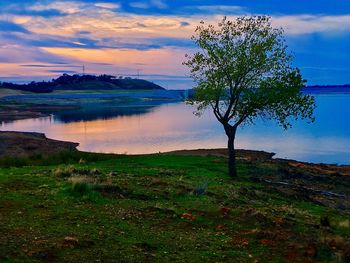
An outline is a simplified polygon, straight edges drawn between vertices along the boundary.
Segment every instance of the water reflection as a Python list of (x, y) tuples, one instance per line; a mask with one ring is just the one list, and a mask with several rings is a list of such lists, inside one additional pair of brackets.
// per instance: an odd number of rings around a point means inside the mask
[(154, 109), (160, 105), (139, 105), (141, 106), (130, 105), (122, 106), (124, 107), (109, 105), (85, 105), (79, 109), (75, 110), (69, 110), (58, 112), (53, 115), (55, 120), (65, 123), (84, 121), (104, 120), (111, 119), (122, 116), (129, 116), (146, 114)]
[[(193, 107), (180, 103), (175, 104), (167, 104), (156, 107), (125, 108), (126, 112), (115, 117), (95, 120), (82, 120), (75, 118), (73, 112), (46, 118), (24, 120), (2, 125), (0, 130), (33, 131), (45, 133), (49, 138), (76, 142), (80, 143), (79, 149), (85, 151), (124, 153), (134, 154), (139, 153), (149, 153), (183, 149), (226, 147), (226, 138), (219, 124), (209, 112), (200, 118), (193, 115)], [(325, 95), (317, 95), (316, 122), (308, 126), (305, 122), (294, 123), (294, 127), (288, 131), (284, 131), (273, 123), (260, 120), (255, 126), (244, 127), (238, 131), (237, 144), (239, 148), (262, 150), (276, 152), (278, 157), (295, 159), (305, 161), (350, 164), (350, 114), (349, 93), (345, 94)], [(91, 115), (93, 111), (89, 111), (86, 115)]]

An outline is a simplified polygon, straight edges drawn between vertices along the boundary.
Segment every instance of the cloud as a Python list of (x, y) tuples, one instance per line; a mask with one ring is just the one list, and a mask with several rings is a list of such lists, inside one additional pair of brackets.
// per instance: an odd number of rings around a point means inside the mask
[(87, 44), (77, 41), (73, 41), (75, 42), (71, 42), (74, 44), (80, 46), (86, 46)]
[(183, 21), (181, 22), (180, 23), (181, 27), (189, 26), (191, 24), (189, 22)]
[(59, 66), (63, 66), (67, 68), (81, 68), (81, 66), (74, 65), (70, 65), (65, 63), (56, 64), (52, 63), (50, 64), (26, 64), (20, 65), (21, 67), (38, 68), (57, 68)]
[(195, 45), (191, 39), (181, 38), (153, 38), (155, 39), (150, 39), (151, 42), (157, 43), (162, 47), (180, 47), (191, 48), (195, 48)]
[(193, 47), (193, 42), (187, 38), (163, 37), (138, 37), (137, 39), (129, 38), (121, 38), (117, 36), (97, 38), (80, 37), (80, 35), (76, 36), (76, 33), (73, 37), (67, 36), (59, 36), (43, 34), (19, 34), (12, 32), (4, 32), (0, 34), (0, 44), (7, 45), (27, 46), (40, 48), (47, 47), (77, 48), (89, 48), (100, 49), (104, 48), (127, 49), (144, 50), (155, 49), (159, 49), (167, 47)]
[(128, 4), (128, 6), (133, 8), (140, 9), (152, 9), (164, 10), (168, 8), (168, 6), (164, 1), (160, 0), (150, 0), (148, 1), (142, 1), (132, 2)]
[(33, 5), (27, 6), (27, 10), (36, 11), (41, 12), (49, 10), (56, 10), (66, 15), (70, 15), (81, 12), (82, 11), (88, 7), (83, 1), (79, 2), (80, 1), (54, 1), (47, 3), (41, 3), (38, 1), (37, 3)]
[(93, 65), (104, 66), (111, 66), (114, 64), (108, 63), (89, 63)]
[(180, 80), (191, 80), (191, 78), (181, 75), (175, 75), (157, 74), (129, 74), (129, 76), (137, 76), (150, 78), (166, 80), (173, 80), (171, 79)]
[[(121, 54), (111, 50), (122, 51), (123, 57), (136, 55), (138, 59), (132, 58), (129, 68), (135, 67), (137, 62), (141, 68), (148, 68), (150, 73), (161, 71), (165, 74), (171, 74), (173, 70), (183, 71), (180, 59), (169, 55), (159, 55), (164, 49), (177, 55), (191, 52), (194, 46), (190, 38), (201, 19), (215, 25), (225, 14), (231, 19), (243, 14), (271, 14), (274, 27), (284, 27), (290, 49), (296, 52), (296, 64), (312, 76), (324, 74), (325, 70), (320, 69), (329, 65), (332, 69), (336, 65), (344, 69), (345, 61), (349, 61), (348, 49), (350, 30), (350, 5), (338, 0), (331, 7), (326, 0), (310, 0), (296, 6), (294, 1), (286, 1), (282, 6), (278, 0), (263, 0), (259, 3), (253, 0), (241, 1), (242, 6), (223, 0), (178, 0), (174, 1), (144, 0), (67, 0), (63, 1), (33, 0), (0, 0), (0, 58), (2, 62), (23, 65), (35, 65), (46, 64), (47, 66), (30, 67), (22, 66), (6, 69), (0, 66), (0, 74), (14, 70), (26, 72), (48, 68), (55, 70), (63, 70), (59, 68), (51, 68), (50, 63), (56, 61), (77, 65), (90, 62), (94, 72), (100, 72), (116, 66), (120, 62), (111, 60), (108, 56)], [(147, 60), (142, 60), (142, 55), (153, 51), (154, 57), (147, 56)], [(97, 62), (92, 54), (103, 57)], [(321, 39), (334, 39), (334, 42), (326, 42)], [(127, 62), (123, 61), (123, 68), (127, 68)], [(166, 66), (173, 63), (178, 63), (173, 67)], [(308, 42), (304, 41), (305, 35), (309, 38)], [(159, 61), (158, 68), (153, 65)], [(338, 76), (346, 74), (343, 70)], [(320, 39), (325, 43), (320, 45)], [(85, 57), (76, 54), (85, 54)], [(163, 71), (168, 68), (168, 72)]]
[(69, 74), (73, 74), (80, 73), (80, 71), (66, 70), (47, 70), (47, 72), (54, 73), (62, 73), (60, 74), (64, 73)]
[(276, 26), (283, 27), (287, 34), (296, 35), (304, 34), (321, 33), (334, 34), (339, 33), (350, 32), (350, 15), (339, 15), (335, 16), (323, 15), (309, 15), (305, 15), (285, 16), (274, 16), (272, 19), (273, 24)]
[(136, 25), (141, 28), (147, 28), (147, 26), (143, 23), (137, 22)]
[(59, 55), (56, 55), (45, 51), (40, 48), (28, 46), (12, 45), (0, 45), (0, 61), (3, 63), (28, 63), (35, 61), (35, 62), (50, 63), (54, 61), (58, 61), (62, 63), (69, 63), (70, 60)]
[(104, 65), (95, 66), (95, 71), (101, 67), (101, 71), (108, 69), (108, 73), (117, 66), (123, 68), (123, 71), (119, 70), (118, 74), (126, 74), (131, 72), (135, 73), (135, 66), (137, 62), (138, 68), (142, 70), (142, 74), (167, 74), (171, 73), (175, 75), (181, 75), (185, 73), (185, 68), (181, 66), (186, 51), (182, 49), (169, 47), (168, 48), (143, 50), (127, 49), (83, 49), (61, 48), (43, 48), (43, 50), (52, 54), (68, 58), (77, 62), (84, 63), (105, 63), (114, 64), (113, 68), (109, 66), (103, 67)]
[(29, 33), (29, 31), (24, 27), (23, 26), (12, 22), (0, 20), (0, 32), (16, 32), (25, 33)]
[(128, 5), (131, 7), (141, 9), (146, 9), (150, 7), (151, 6), (147, 3), (143, 2), (132, 2)]
[(92, 33), (93, 32), (87, 31), (81, 30), (83, 31), (78, 31), (75, 33), (77, 36), (84, 35), (88, 35)]
[(214, 14), (224, 14), (241, 13), (245, 10), (244, 9), (242, 6), (228, 5), (204, 5), (200, 6), (197, 6), (193, 7), (193, 8), (203, 12)]
[(164, 9), (168, 8), (168, 5), (164, 2), (161, 0), (151, 0), (151, 5), (157, 7), (155, 8)]
[(0, 44), (3, 43), (20, 46), (39, 47), (81, 47), (83, 46), (89, 48), (96, 48), (100, 47), (97, 41), (92, 39), (86, 38), (64, 37), (50, 35), (38, 34), (18, 34), (13, 32), (9, 32), (1, 33), (0, 31)]
[(12, 5), (13, 6), (1, 9), (0, 10), (0, 14), (5, 14), (7, 15), (12, 14), (10, 15), (24, 16), (37, 17), (35, 16), (48, 17), (64, 16), (68, 14), (56, 9), (32, 10), (29, 8), (20, 7)]
[(120, 5), (115, 3), (96, 3), (95, 6), (100, 8), (111, 9), (119, 9), (120, 7)]

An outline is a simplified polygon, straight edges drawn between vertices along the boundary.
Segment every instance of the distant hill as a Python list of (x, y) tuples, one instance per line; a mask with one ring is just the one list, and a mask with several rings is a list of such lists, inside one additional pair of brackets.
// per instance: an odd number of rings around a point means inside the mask
[(111, 90), (115, 89), (128, 90), (165, 90), (162, 87), (151, 82), (145, 80), (119, 77), (119, 78), (109, 75), (102, 75), (98, 76), (90, 75), (73, 75), (63, 74), (63, 75), (51, 81), (45, 82), (33, 82), (26, 84), (17, 84), (5, 82), (0, 83), (0, 88), (7, 89), (26, 91), (37, 93), (49, 93), (55, 90)]
[(346, 84), (342, 85), (314, 85), (306, 86), (305, 89), (333, 89), (346, 88), (350, 88), (350, 84)]
[(303, 88), (303, 92), (310, 94), (328, 94), (333, 93), (331, 94), (340, 93), (346, 93), (350, 92), (350, 84), (346, 84), (344, 85), (317, 85), (307, 86)]

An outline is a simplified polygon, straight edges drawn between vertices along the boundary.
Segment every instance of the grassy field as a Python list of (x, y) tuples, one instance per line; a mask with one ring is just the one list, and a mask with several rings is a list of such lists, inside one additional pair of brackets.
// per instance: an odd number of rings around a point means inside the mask
[(348, 210), (336, 209), (281, 192), (271, 186), (256, 181), (257, 176), (278, 173), (278, 169), (272, 165), (261, 164), (242, 161), (238, 164), (239, 178), (232, 180), (226, 176), (226, 159), (218, 157), (180, 156), (168, 155), (126, 156), (75, 153), (46, 158), (37, 155), (27, 159), (5, 158), (0, 160), (0, 254), (0, 262), (256, 262), (350, 262), (350, 219)]

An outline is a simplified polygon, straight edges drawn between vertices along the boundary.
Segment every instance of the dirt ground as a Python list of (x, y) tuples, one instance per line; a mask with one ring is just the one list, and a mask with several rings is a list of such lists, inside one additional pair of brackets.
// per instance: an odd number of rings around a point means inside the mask
[(37, 154), (44, 155), (53, 154), (69, 150), (75, 150), (79, 143), (65, 142), (49, 139), (43, 134), (37, 133), (14, 132), (10, 132), (0, 132), (0, 157), (7, 156), (16, 157), (20, 157), (33, 155)]

